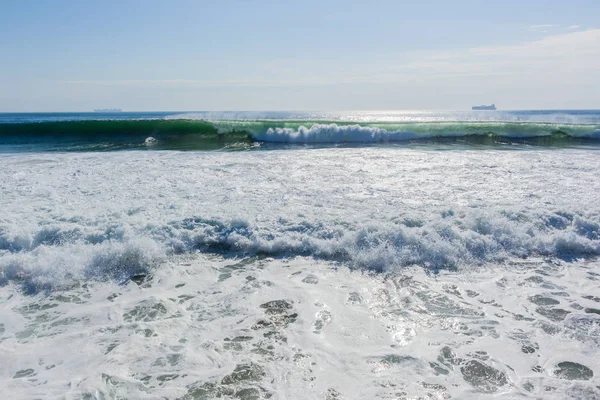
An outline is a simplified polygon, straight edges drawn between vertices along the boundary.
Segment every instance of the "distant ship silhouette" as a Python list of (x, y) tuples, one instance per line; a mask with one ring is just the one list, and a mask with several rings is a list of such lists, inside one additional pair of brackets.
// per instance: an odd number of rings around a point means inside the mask
[(109, 108), (107, 109), (94, 109), (94, 112), (109, 113), (118, 113), (123, 111), (120, 109), (113, 108)]
[(494, 103), (490, 105), (484, 105), (474, 106), (473, 105), (472, 110), (495, 110), (497, 109)]

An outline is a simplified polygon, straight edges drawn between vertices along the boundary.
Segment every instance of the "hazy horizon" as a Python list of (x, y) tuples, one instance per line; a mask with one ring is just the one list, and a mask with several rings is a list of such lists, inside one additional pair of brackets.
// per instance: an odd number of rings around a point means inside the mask
[[(355, 112), (386, 112), (401, 113), (426, 112), (441, 113), (466, 112), (471, 111), (471, 107), (463, 109), (362, 109), (319, 109), (278, 109), (252, 110), (248, 109), (196, 110), (161, 110), (157, 109), (141, 110), (134, 110), (120, 109), (119, 113), (127, 114), (144, 113), (203, 113), (208, 112), (215, 113), (224, 112), (222, 113), (237, 112), (259, 113), (278, 112), (290, 113), (297, 112), (307, 113), (316, 112), (330, 112), (334, 113)], [(96, 109), (88, 110), (49, 110), (41, 111), (37, 110), (25, 111), (0, 111), (0, 114), (84, 114), (89, 113), (94, 114)], [(533, 111), (600, 111), (600, 108), (536, 108), (510, 109), (498, 108), (497, 111), (506, 112)], [(484, 115), (486, 111), (478, 111)]]
[(0, 50), (6, 61), (0, 65), (0, 112), (86, 112), (98, 108), (120, 108), (125, 111), (238, 110), (465, 110), (474, 105), (495, 103), (502, 110), (532, 110), (597, 109), (600, 89), (600, 29), (595, 18), (600, 12), (600, 3), (582, 0), (569, 3), (534, 1), (523, 4), (514, 0), (495, 4), (466, 0), (449, 3), (436, 1), (419, 4), (384, 1), (373, 4), (331, 1), (324, 4), (310, 1), (299, 4), (283, 4), (267, 1), (209, 3), (184, 1), (170, 3), (133, 1), (121, 2), (62, 2), (60, 8), (52, 1), (37, 1), (34, 7), (22, 2), (3, 2), (0, 6), (0, 35), (9, 39), (0, 43)]

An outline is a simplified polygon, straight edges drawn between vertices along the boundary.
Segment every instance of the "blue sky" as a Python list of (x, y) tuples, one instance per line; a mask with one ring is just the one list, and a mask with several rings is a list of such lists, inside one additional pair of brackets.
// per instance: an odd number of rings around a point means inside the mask
[(1, 0), (0, 5), (0, 111), (87, 111), (94, 108), (117, 107), (126, 110), (266, 110), (415, 109), (464, 109), (474, 104), (495, 102), (502, 109), (535, 108), (600, 108), (600, 1), (519, 0), (487, 1), (309, 1), (295, 2), (250, 0), (242, 1), (99, 1)]

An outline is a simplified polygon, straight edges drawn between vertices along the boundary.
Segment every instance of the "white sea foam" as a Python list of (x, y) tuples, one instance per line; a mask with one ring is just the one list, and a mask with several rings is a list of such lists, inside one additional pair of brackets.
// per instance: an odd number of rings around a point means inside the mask
[(599, 305), (600, 208), (598, 204), (600, 159), (594, 150), (505, 149), (445, 150), (394, 148), (346, 148), (309, 150), (245, 152), (137, 152), (1, 155), (0, 276), (0, 391), (14, 398), (159, 398), (197, 397), (280, 398), (369, 398), (397, 396), (477, 399), (487, 395), (532, 398), (594, 398), (598, 391)]
[(554, 213), (530, 215), (528, 221), (516, 221), (509, 216), (487, 213), (485, 217), (478, 214), (471, 215), (439, 217), (432, 221), (421, 221), (417, 227), (414, 220), (371, 223), (367, 226), (331, 225), (303, 220), (295, 222), (269, 221), (273, 225), (263, 228), (247, 220), (221, 221), (192, 218), (160, 225), (143, 226), (134, 234), (114, 236), (113, 230), (134, 230), (130, 226), (93, 226), (93, 232), (67, 230), (62, 232), (58, 226), (44, 228), (30, 238), (2, 236), (3, 248), (6, 253), (0, 260), (0, 284), (12, 281), (23, 282), (28, 288), (45, 287), (83, 278), (125, 280), (130, 276), (150, 270), (172, 253), (191, 253), (195, 251), (224, 252), (250, 255), (259, 253), (280, 256), (306, 255), (345, 262), (351, 267), (389, 272), (405, 266), (418, 265), (434, 270), (478, 266), (494, 262), (500, 262), (512, 257), (543, 256), (564, 258), (600, 256), (599, 228), (596, 216), (561, 216)]
[[(149, 269), (172, 254), (200, 251), (286, 256), (305, 255), (345, 262), (349, 266), (387, 272), (413, 264), (434, 270), (462, 268), (500, 262), (511, 257), (542, 256), (560, 258), (594, 257), (600, 255), (600, 212), (593, 204), (597, 181), (594, 174), (597, 162), (594, 154), (583, 151), (547, 152), (424, 152), (397, 149), (349, 150), (327, 151), (216, 155), (212, 154), (164, 153), (155, 154), (121, 153), (106, 155), (6, 156), (4, 162), (3, 194), (5, 215), (0, 223), (0, 283), (20, 279), (29, 287), (61, 284), (61, 277), (106, 279), (101, 274), (88, 272), (97, 269), (120, 279), (141, 269)], [(534, 183), (529, 161), (537, 160)], [(31, 169), (48, 171), (43, 181)], [(568, 170), (573, 179), (566, 182), (560, 177)], [(122, 264), (123, 272), (112, 271)], [(106, 271), (98, 263), (107, 263)]]
[(252, 135), (256, 140), (270, 142), (299, 143), (330, 143), (363, 142), (400, 141), (414, 139), (419, 137), (424, 138), (429, 137), (426, 135), (419, 135), (409, 132), (393, 131), (391, 132), (384, 129), (372, 127), (365, 127), (358, 125), (347, 125), (339, 126), (336, 124), (315, 124), (308, 128), (304, 126), (300, 126), (297, 130), (289, 128), (270, 128), (263, 134)]
[(576, 308), (598, 309), (593, 297), (599, 264), (547, 262), (537, 259), (513, 260), (510, 264), (457, 274), (441, 273), (434, 279), (417, 266), (383, 279), (381, 275), (359, 273), (302, 257), (291, 260), (264, 259), (233, 259), (199, 256), (193, 259), (173, 260), (156, 271), (154, 278), (140, 284), (117, 285), (92, 283), (53, 293), (28, 296), (5, 287), (0, 293), (0, 347), (5, 361), (0, 364), (0, 390), (16, 399), (39, 398), (211, 398), (224, 397), (265, 399), (314, 398), (392, 398), (400, 393), (413, 397), (477, 399), (503, 397), (510, 398), (585, 399), (598, 397), (597, 380), (600, 363), (595, 355), (600, 345), (597, 315)]

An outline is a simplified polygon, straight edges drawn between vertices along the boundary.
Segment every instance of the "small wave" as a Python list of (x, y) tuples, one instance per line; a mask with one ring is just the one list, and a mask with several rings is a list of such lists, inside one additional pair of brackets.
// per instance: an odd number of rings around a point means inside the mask
[(165, 260), (165, 252), (159, 243), (147, 238), (138, 238), (133, 240), (127, 240), (123, 242), (111, 240), (95, 244), (79, 241), (64, 244), (59, 246), (41, 245), (28, 252), (4, 253), (0, 249), (0, 285), (5, 285), (11, 282), (17, 283), (28, 293), (64, 288), (81, 280), (87, 280), (125, 282), (132, 276), (149, 272)]
[(89, 225), (90, 221), (84, 226), (47, 226), (36, 232), (14, 232), (6, 228), (0, 229), (0, 286), (13, 282), (20, 283), (30, 291), (60, 286), (79, 279), (86, 279), (126, 281), (130, 276), (151, 270), (174, 255), (200, 251), (237, 257), (260, 254), (281, 257), (307, 256), (340, 262), (354, 268), (385, 272), (408, 266), (416, 265), (432, 270), (466, 268), (501, 262), (509, 258), (538, 256), (568, 259), (600, 256), (600, 216), (558, 212), (529, 213), (521, 212), (456, 213), (449, 211), (423, 219), (416, 217), (387, 222), (373, 222), (360, 226), (340, 225), (318, 221), (277, 219), (266, 225), (243, 219), (226, 220), (215, 218), (192, 217), (162, 225), (150, 225), (145, 227)]

